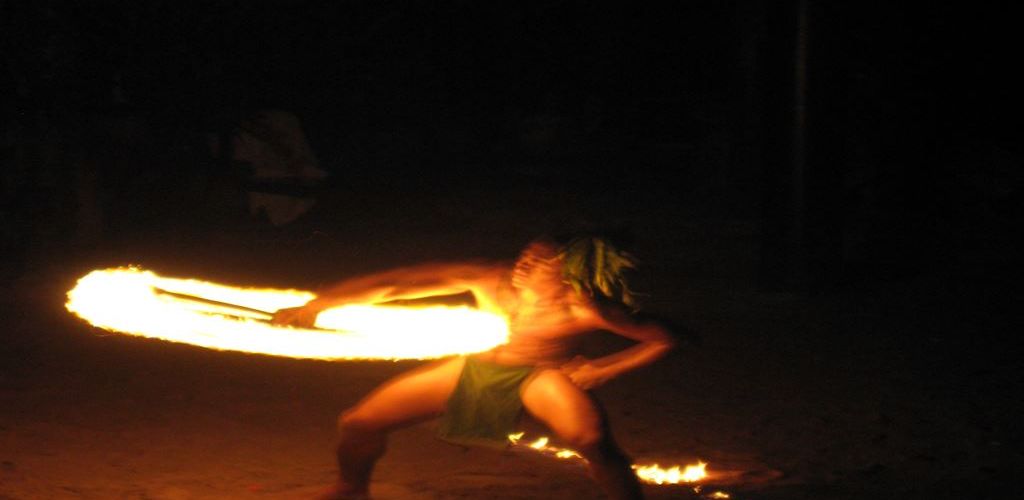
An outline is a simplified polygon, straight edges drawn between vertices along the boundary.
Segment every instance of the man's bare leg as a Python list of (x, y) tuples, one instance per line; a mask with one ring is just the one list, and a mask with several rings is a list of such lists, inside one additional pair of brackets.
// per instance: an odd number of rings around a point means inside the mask
[(456, 385), (464, 363), (464, 358), (456, 358), (431, 364), (399, 376), (385, 383), (339, 417), (339, 443), (337, 449), (339, 472), (339, 481), (319, 498), (323, 500), (335, 500), (359, 498), (367, 498), (373, 467), (385, 451), (387, 436), (391, 431), (436, 417), (444, 411), (447, 402)]
[(592, 478), (610, 498), (617, 500), (628, 500), (643, 499), (643, 494), (629, 459), (616, 445), (608, 429), (606, 420), (600, 407), (588, 394), (574, 385), (568, 377), (556, 370), (547, 370), (537, 375), (523, 387), (522, 398), (524, 405), (529, 412), (553, 431), (560, 439), (587, 459)]
[(368, 498), (370, 478), (376, 461), (383, 455), (386, 448), (386, 432), (360, 431), (342, 428), (340, 432), (339, 443), (336, 449), (336, 456), (339, 469), (339, 481), (317, 498), (324, 500), (349, 499), (357, 499)]
[(631, 461), (617, 446), (609, 437), (607, 442), (598, 446), (604, 449), (592, 450), (581, 450), (580, 453), (587, 459), (592, 478), (612, 499), (643, 499), (643, 494), (639, 482), (631, 466)]

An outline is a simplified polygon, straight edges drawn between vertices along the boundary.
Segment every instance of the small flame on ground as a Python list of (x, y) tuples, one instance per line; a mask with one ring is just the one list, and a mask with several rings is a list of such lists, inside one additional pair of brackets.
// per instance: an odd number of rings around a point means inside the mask
[[(668, 485), (685, 483), (694, 485), (707, 477), (706, 463), (698, 460), (698, 463), (685, 466), (678, 465), (667, 468), (661, 468), (658, 464), (644, 465), (631, 465), (638, 478), (645, 483), (661, 485)], [(537, 451), (563, 459), (572, 459), (585, 460), (579, 453), (573, 450), (549, 445), (549, 437), (540, 437), (526, 446)], [(525, 432), (520, 432), (507, 435), (509, 442), (514, 446), (525, 446), (521, 442)], [(711, 494), (711, 498), (729, 498), (727, 493), (717, 491)], [(726, 496), (714, 496), (720, 494)]]
[(573, 458), (583, 458), (579, 454), (574, 451), (566, 449), (564, 449), (555, 453), (556, 457), (564, 459)]
[[(191, 344), (214, 349), (314, 359), (426, 359), (484, 351), (508, 341), (508, 328), (505, 317), (467, 307), (407, 307), (352, 305), (326, 310), (319, 315), (315, 330), (269, 325), (269, 314), (259, 312), (299, 306), (315, 297), (314, 293), (297, 290), (238, 288), (198, 280), (167, 278), (136, 268), (117, 268), (94, 271), (83, 277), (68, 294), (67, 309), (99, 328), (135, 335)], [(183, 294), (224, 304), (217, 304), (185, 299)], [(157, 288), (171, 293), (158, 293)]]
[(696, 464), (688, 465), (683, 467), (677, 465), (667, 468), (662, 468), (658, 464), (644, 465), (634, 465), (632, 466), (639, 478), (645, 482), (656, 484), (664, 484), (695, 483), (707, 477), (706, 468), (706, 463), (700, 461)]
[[(573, 450), (549, 446), (549, 438), (545, 436), (537, 439), (531, 443), (524, 445), (540, 452), (554, 456), (561, 459), (573, 459), (571, 458), (583, 459), (583, 457)], [(521, 432), (507, 435), (508, 439), (512, 445), (519, 445), (521, 440), (525, 433)]]

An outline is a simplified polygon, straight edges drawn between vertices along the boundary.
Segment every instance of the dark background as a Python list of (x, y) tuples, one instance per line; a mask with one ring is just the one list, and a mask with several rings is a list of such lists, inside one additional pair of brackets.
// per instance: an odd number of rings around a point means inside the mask
[[(174, 275), (195, 275), (247, 284), (315, 287), (354, 273), (429, 259), (475, 257), (512, 258), (520, 245), (539, 233), (594, 230), (623, 234), (645, 264), (642, 280), (651, 311), (677, 319), (697, 346), (716, 330), (701, 324), (701, 307), (750, 321), (792, 307), (833, 318), (808, 327), (800, 316), (762, 341), (800, 347), (776, 352), (778, 363), (834, 356), (861, 368), (832, 375), (852, 387), (869, 370), (928, 385), (894, 388), (892, 394), (927, 399), (926, 412), (955, 406), (968, 415), (949, 424), (999, 452), (932, 453), (922, 460), (945, 472), (967, 461), (973, 490), (994, 497), (1019, 462), (1015, 393), (1020, 387), (1017, 341), (1021, 295), (1014, 273), (1020, 257), (1022, 165), (1018, 38), (1008, 2), (914, 5), (806, 0), (771, 2), (302, 2), (5, 2), (0, 5), (0, 127), (2, 274), (11, 292), (34, 286), (64, 289), (91, 267), (138, 264)], [(211, 143), (225, 144), (243, 120), (266, 108), (294, 112), (329, 179), (300, 193), (318, 200), (311, 212), (279, 228), (246, 212), (246, 168), (212, 152)], [(814, 476), (818, 483), (897, 481), (900, 466), (867, 460), (854, 475)], [(41, 342), (8, 350), (10, 358), (44, 351)], [(847, 359), (842, 347), (853, 340), (874, 346)], [(794, 378), (815, 378), (815, 364)], [(873, 366), (865, 351), (889, 360)], [(884, 412), (869, 425), (888, 427)], [(850, 325), (874, 324), (870, 334)], [(295, 190), (287, 183), (262, 189)], [(807, 461), (786, 464), (810, 471)]]
[[(793, 289), (960, 269), (989, 276), (1020, 252), (1008, 240), (1020, 216), (1020, 146), (1014, 135), (1019, 100), (1011, 17), (996, 5), (981, 9), (958, 4), (928, 8), (788, 2), (682, 2), (663, 4), (544, 2), (213, 2), (202, 4), (151, 1), (130, 5), (120, 2), (6, 2), (3, 19), (3, 241), (6, 275), (18, 275), (27, 262), (81, 253), (86, 247), (155, 238), (171, 228), (197, 238), (243, 223), (239, 177), (227, 162), (211, 157), (210, 140), (230, 137), (243, 119), (268, 108), (295, 113), (330, 180), (324, 199), (366, 196), (385, 206), (429, 190), (436, 206), (464, 193), (563, 185), (580, 197), (606, 196), (613, 207), (584, 224), (603, 226), (641, 201), (656, 198), (666, 217), (741, 220), (756, 225), (760, 286)], [(303, 229), (320, 230), (345, 223), (346, 215), (334, 210)], [(579, 221), (558, 221), (570, 231)]]

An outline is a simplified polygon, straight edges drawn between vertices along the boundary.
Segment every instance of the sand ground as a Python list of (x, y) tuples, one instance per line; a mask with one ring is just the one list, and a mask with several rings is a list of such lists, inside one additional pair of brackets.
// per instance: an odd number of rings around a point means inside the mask
[[(665, 360), (598, 389), (620, 443), (640, 462), (708, 461), (712, 470), (780, 471), (781, 476), (771, 481), (750, 480), (723, 487), (739, 499), (1012, 498), (1021, 460), (1019, 353), (1012, 342), (1019, 295), (984, 280), (934, 276), (810, 296), (761, 292), (749, 284), (750, 229), (742, 224), (668, 221), (655, 216), (634, 219), (641, 242), (647, 241), (650, 308), (685, 328), (685, 343)], [(440, 208), (461, 224), (419, 224), (390, 212), (385, 222), (362, 214), (340, 232), (319, 241), (248, 246), (213, 239), (201, 245), (177, 242), (178, 258), (158, 257), (153, 245), (113, 247), (101, 256), (48, 265), (5, 287), (1, 305), (5, 322), (0, 345), (0, 499), (305, 499), (333, 478), (332, 452), (335, 415), (379, 383), (422, 362), (321, 362), (229, 353), (99, 332), (64, 312), (65, 290), (89, 266), (118, 262), (149, 265), (168, 275), (192, 274), (242, 285), (309, 285), (312, 276), (341, 277), (360, 268), (407, 261), (411, 255), (515, 255), (510, 244), (529, 231), (530, 217), (511, 219), (488, 239), (486, 217), (462, 210), (458, 203)], [(398, 432), (375, 474), (375, 496), (396, 499), (470, 499), (601, 498), (579, 466), (527, 453), (458, 448), (433, 439), (429, 423)], [(650, 498), (693, 498), (688, 487), (647, 487)], [(595, 352), (623, 346), (619, 340), (598, 334), (587, 347)], [(309, 259), (330, 239), (334, 256)], [(414, 249), (396, 243), (400, 238), (417, 241)]]

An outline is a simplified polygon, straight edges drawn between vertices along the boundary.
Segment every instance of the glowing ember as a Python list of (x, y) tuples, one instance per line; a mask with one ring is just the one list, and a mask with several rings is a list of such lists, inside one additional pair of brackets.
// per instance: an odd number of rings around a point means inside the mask
[[(646, 465), (631, 465), (640, 481), (651, 484), (668, 485), (685, 483), (692, 484), (699, 482), (707, 477), (706, 463), (699, 461), (698, 463), (682, 467), (677, 465), (669, 468), (662, 468), (658, 464)], [(568, 449), (550, 446), (548, 437), (541, 437), (525, 446), (546, 454), (565, 459), (575, 459), (586, 461), (578, 452)], [(513, 446), (524, 446), (520, 443), (525, 433), (521, 432), (508, 435), (508, 439)], [(716, 491), (710, 498), (729, 498), (727, 493)], [(720, 494), (726, 496), (714, 496)]]
[[(81, 279), (68, 294), (67, 309), (97, 327), (129, 334), (197, 345), (208, 348), (302, 358), (331, 359), (424, 359), (484, 351), (508, 341), (508, 326), (504, 317), (466, 307), (447, 307), (443, 306), (409, 307), (349, 305), (323, 311), (317, 318), (316, 329), (282, 327), (269, 324), (270, 311), (302, 305), (316, 296), (310, 292), (294, 290), (238, 288), (198, 280), (166, 278), (137, 268), (119, 268), (93, 271)], [(185, 295), (201, 298), (190, 301)]]

